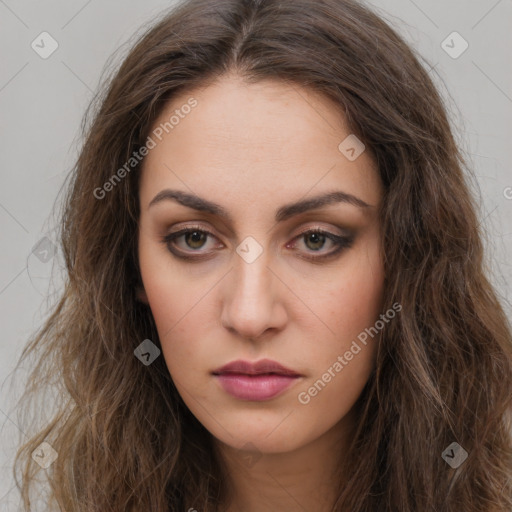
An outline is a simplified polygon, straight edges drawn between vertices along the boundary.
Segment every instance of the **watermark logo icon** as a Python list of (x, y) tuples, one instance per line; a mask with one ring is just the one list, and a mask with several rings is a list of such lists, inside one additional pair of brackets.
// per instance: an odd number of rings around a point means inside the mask
[(442, 457), (453, 469), (457, 469), (468, 457), (468, 453), (457, 443), (453, 442), (442, 452)]
[(247, 263), (252, 263), (262, 254), (263, 250), (262, 246), (251, 236), (248, 236), (237, 246), (236, 251)]
[(31, 454), (32, 459), (40, 465), (43, 469), (47, 469), (57, 459), (58, 455), (57, 451), (47, 442), (45, 441), (38, 446)]
[(253, 443), (247, 442), (242, 448), (242, 450), (247, 452), (242, 458), (247, 467), (252, 468), (262, 456), (261, 452), (257, 448)]
[(55, 255), (56, 249), (54, 244), (49, 238), (45, 236), (36, 244), (32, 250), (32, 254), (34, 254), (42, 263), (46, 263)]
[(341, 153), (350, 161), (355, 161), (365, 150), (365, 145), (356, 135), (352, 134), (347, 137), (339, 144), (338, 148)]
[(442, 49), (453, 59), (457, 59), (469, 48), (469, 44), (462, 35), (455, 31), (454, 30), (441, 44)]
[(161, 352), (159, 348), (149, 339), (145, 339), (134, 351), (134, 355), (146, 366), (148, 366), (159, 356)]
[(43, 59), (48, 59), (57, 49), (59, 45), (57, 41), (47, 32), (43, 31), (32, 41), (31, 46), (34, 51)]

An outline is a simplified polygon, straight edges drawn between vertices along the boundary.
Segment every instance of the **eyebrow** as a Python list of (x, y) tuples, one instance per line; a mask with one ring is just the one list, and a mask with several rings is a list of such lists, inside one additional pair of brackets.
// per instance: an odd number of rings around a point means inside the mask
[[(338, 203), (345, 203), (363, 209), (374, 208), (361, 199), (351, 194), (341, 191), (333, 191), (307, 199), (284, 205), (276, 210), (275, 217), (275, 222), (281, 222), (299, 214), (312, 210)], [(205, 199), (193, 194), (178, 190), (164, 189), (155, 196), (148, 205), (148, 209), (152, 206), (163, 201), (168, 200), (174, 201), (186, 207), (200, 211), (223, 217), (232, 223), (232, 217), (226, 209), (217, 203)]]

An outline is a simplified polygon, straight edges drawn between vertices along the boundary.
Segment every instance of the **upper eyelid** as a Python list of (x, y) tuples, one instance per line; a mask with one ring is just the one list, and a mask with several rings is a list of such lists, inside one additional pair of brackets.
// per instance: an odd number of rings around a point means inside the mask
[[(296, 243), (296, 240), (312, 232), (314, 233), (318, 232), (323, 233), (331, 243), (339, 244), (341, 240), (339, 239), (344, 239), (349, 241), (353, 240), (353, 234), (339, 234), (333, 233), (328, 229), (317, 226), (311, 226), (299, 232), (298, 234), (294, 235), (290, 242)], [(198, 231), (206, 234), (207, 236), (212, 237), (219, 241), (219, 238), (209, 230), (199, 226), (185, 226), (164, 236), (163, 239), (166, 243), (170, 243), (182, 237), (189, 232)], [(196, 253), (201, 251), (192, 251)]]
[[(301, 227), (298, 235), (302, 234), (311, 230), (315, 231), (318, 230), (329, 232), (336, 236), (351, 236), (353, 233), (353, 227), (338, 225), (332, 226), (332, 221), (308, 220), (305, 222), (309, 225), (303, 228)], [(192, 221), (192, 223), (187, 225), (187, 221), (178, 223), (178, 227), (174, 226), (171, 234), (183, 231), (192, 230), (196, 229), (196, 230), (205, 232), (217, 237), (213, 231), (219, 231), (219, 229), (201, 225), (202, 220)], [(224, 230), (220, 229), (221, 236), (231, 237), (231, 233)], [(323, 222), (331, 225), (330, 227), (319, 225)]]
[[(218, 237), (210, 229), (199, 226), (185, 226), (169, 233), (163, 236), (167, 237), (177, 235), (181, 236), (186, 233), (192, 231), (197, 231), (205, 233), (210, 236), (215, 237), (218, 241)], [(312, 232), (324, 232), (331, 235), (339, 237), (349, 237), (352, 235), (350, 233), (346, 233), (342, 234), (334, 233), (329, 229), (324, 227), (318, 226), (310, 226), (303, 229), (298, 233), (293, 236), (293, 239)]]
[[(287, 249), (291, 243), (294, 249), (297, 241), (310, 232), (323, 232), (325, 237), (335, 246), (332, 250), (314, 255), (314, 251), (307, 256), (300, 256), (302, 251), (297, 251), (299, 257), (313, 263), (320, 263), (338, 257), (346, 250), (350, 249), (354, 242), (356, 234), (352, 232), (336, 235), (329, 230), (318, 226), (312, 226), (303, 230), (292, 238), (287, 244)], [(210, 251), (196, 250), (192, 249), (188, 250), (176, 247), (175, 240), (182, 238), (188, 232), (194, 231), (199, 231), (218, 240), (217, 236), (208, 230), (198, 226), (186, 226), (171, 233), (165, 236), (161, 240), (167, 247), (168, 251), (174, 254), (175, 257), (184, 260), (199, 262), (203, 261), (211, 255)], [(171, 244), (175, 248), (170, 248)]]

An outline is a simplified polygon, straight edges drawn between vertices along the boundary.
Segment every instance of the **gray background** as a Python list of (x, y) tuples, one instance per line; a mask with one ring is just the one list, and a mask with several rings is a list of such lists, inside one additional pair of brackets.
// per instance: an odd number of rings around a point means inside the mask
[[(27, 368), (16, 373), (16, 384), (11, 383), (15, 364), (28, 337), (41, 323), (51, 302), (48, 296), (52, 266), (57, 273), (59, 256), (52, 257), (52, 246), (47, 244), (49, 262), (45, 263), (41, 245), (34, 255), (33, 249), (43, 237), (55, 240), (50, 214), (59, 189), (77, 154), (79, 126), (86, 107), (93, 96), (108, 58), (157, 14), (172, 4), (168, 1), (148, 0), (144, 2), (113, 0), (49, 0), (42, 2), (23, 0), (0, 0), (0, 42), (2, 50), (2, 65), (0, 69), (0, 128), (1, 152), (0, 223), (2, 242), (0, 273), (0, 302), (2, 325), (2, 341), (0, 345), (0, 510), (18, 511), (18, 499), (11, 468), (16, 443), (25, 440), (22, 422), (17, 413), (16, 404)], [(509, 303), (511, 289), (512, 217), (511, 129), (512, 111), (512, 74), (510, 54), (512, 49), (512, 0), (439, 0), (424, 2), (409, 0), (375, 0), (368, 2), (406, 38), (434, 67), (430, 73), (448, 103), (454, 131), (474, 170), (481, 196), (481, 220), (488, 236), (487, 251), (492, 277), (508, 315), (512, 319), (512, 309)], [(455, 30), (469, 43), (469, 48), (458, 58), (451, 58), (440, 45)], [(41, 58), (30, 46), (44, 30), (58, 42), (58, 49), (46, 59)], [(57, 274), (52, 290), (58, 292), (60, 282)], [(461, 48), (459, 41), (454, 40), (454, 50)], [(51, 404), (40, 404), (43, 410)]]

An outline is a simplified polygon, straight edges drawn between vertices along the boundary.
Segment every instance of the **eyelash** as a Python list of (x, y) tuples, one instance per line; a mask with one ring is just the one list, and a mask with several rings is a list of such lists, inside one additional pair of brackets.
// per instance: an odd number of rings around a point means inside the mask
[[(352, 245), (354, 238), (353, 236), (346, 237), (337, 235), (319, 228), (315, 228), (313, 229), (309, 229), (297, 235), (293, 240), (297, 240), (309, 234), (319, 234), (323, 235), (333, 242), (337, 248), (326, 255), (309, 257), (304, 258), (314, 261), (318, 261), (332, 258), (344, 250), (350, 248)], [(202, 256), (194, 256), (188, 255), (182, 251), (174, 249), (171, 249), (171, 244), (177, 239), (189, 233), (198, 232), (216, 238), (212, 233), (198, 226), (191, 226), (167, 235), (162, 238), (162, 242), (166, 245), (169, 251), (177, 257), (184, 260), (197, 260), (202, 259)]]

